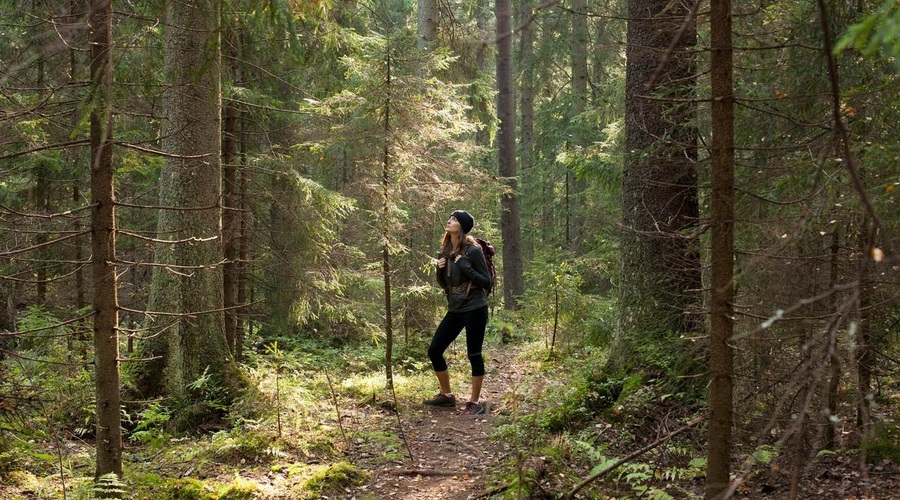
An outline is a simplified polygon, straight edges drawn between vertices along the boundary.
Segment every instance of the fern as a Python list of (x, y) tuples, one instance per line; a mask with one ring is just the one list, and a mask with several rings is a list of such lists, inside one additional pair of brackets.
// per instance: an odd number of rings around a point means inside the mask
[(120, 499), (124, 497), (127, 491), (125, 485), (114, 471), (101, 476), (96, 480), (92, 489), (93, 498), (100, 500), (105, 500)]

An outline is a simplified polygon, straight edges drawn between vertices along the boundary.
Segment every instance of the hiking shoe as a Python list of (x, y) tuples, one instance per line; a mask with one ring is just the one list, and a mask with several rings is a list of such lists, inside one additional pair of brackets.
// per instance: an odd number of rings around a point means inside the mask
[(429, 406), (448, 407), (454, 407), (456, 404), (456, 400), (455, 395), (450, 395), (448, 396), (442, 393), (438, 393), (438, 394), (431, 398), (423, 401), (424, 404)]
[(482, 404), (475, 402), (467, 402), (465, 408), (461, 414), (464, 415), (477, 415), (485, 413), (485, 408)]

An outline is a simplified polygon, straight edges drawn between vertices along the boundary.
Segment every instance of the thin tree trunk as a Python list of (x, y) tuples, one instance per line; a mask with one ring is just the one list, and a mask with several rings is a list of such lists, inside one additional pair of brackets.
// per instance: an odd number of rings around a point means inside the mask
[[(831, 86), (832, 108), (835, 129), (841, 147), (843, 163), (848, 170), (854, 185), (866, 209), (859, 228), (859, 283), (857, 303), (858, 307), (857, 314), (856, 334), (857, 346), (855, 356), (857, 371), (857, 422), (863, 444), (872, 437), (873, 425), (871, 410), (873, 396), (872, 389), (872, 377), (875, 366), (875, 348), (869, 325), (872, 285), (872, 262), (876, 231), (882, 226), (872, 204), (867, 195), (862, 171), (855, 171), (858, 164), (857, 158), (853, 155), (848, 131), (842, 117), (837, 63), (830, 49), (832, 45), (831, 24), (825, 0), (817, 0), (823, 39), (824, 52)], [(861, 467), (865, 471), (866, 459), (866, 447), (862, 446), (860, 455)]]
[[(836, 431), (837, 427), (836, 417), (838, 413), (839, 391), (841, 371), (841, 362), (838, 347), (838, 330), (839, 318), (835, 318), (829, 331), (829, 353), (830, 375), (827, 397), (827, 410), (824, 442), (824, 449), (836, 450)], [(832, 240), (830, 250), (830, 262), (829, 289), (834, 290), (837, 283), (839, 270), (838, 259), (840, 247), (839, 225), (835, 224), (832, 233)], [(836, 298), (833, 293), (830, 300), (832, 314), (839, 315)]]
[(92, 101), (94, 105), (90, 118), (92, 225), (92, 268), (95, 312), (94, 327), (96, 403), (96, 478), (111, 473), (122, 476), (122, 448), (118, 330), (118, 310), (115, 259), (115, 200), (113, 187), (112, 134), (111, 108), (112, 68), (110, 56), (111, 36), (111, 0), (93, 0), (91, 4), (89, 42), (91, 58), (90, 68)]
[(511, 9), (510, 0), (495, 0), (497, 47), (496, 80), (498, 90), (497, 105), (499, 124), (498, 140), (499, 146), (499, 175), (505, 180), (508, 190), (501, 197), (501, 231), (503, 239), (503, 280), (504, 304), (507, 309), (515, 311), (518, 307), (518, 301), (524, 290), (524, 284), (520, 243), (521, 236), (519, 216), (518, 186), (516, 178), (515, 117), (515, 106), (512, 67), (512, 52)]
[[(86, 300), (84, 277), (84, 268), (81, 264), (83, 257), (82, 236), (75, 236), (73, 240), (75, 267), (75, 284), (76, 306), (79, 310), (85, 306)], [(81, 191), (79, 185), (79, 160), (80, 154), (74, 150), (67, 153), (70, 157), (72, 169), (72, 205), (78, 207), (81, 202)], [(70, 70), (69, 83), (74, 85), (80, 76), (80, 70), (78, 66), (77, 51), (74, 45), (69, 51), (69, 64)], [(75, 13), (79, 5), (78, 0), (69, 0), (69, 22), (74, 23), (77, 19)], [(71, 118), (71, 126), (73, 131), (78, 127), (79, 114), (77, 110), (73, 110)], [(80, 220), (75, 220), (74, 229), (79, 234), (82, 230), (82, 224)]]
[[(48, 238), (44, 231), (38, 231), (35, 243), (41, 247), (38, 251), (39, 256), (38, 261), (34, 263), (36, 287), (36, 303), (45, 305), (47, 296), (47, 268), (50, 258), (45, 244)], [(36, 177), (32, 195), (36, 207), (39, 213), (50, 214), (50, 168), (40, 162), (33, 170)], [(37, 75), (35, 85), (38, 90), (38, 98), (45, 99), (45, 58), (43, 53), (38, 53), (36, 67)], [(36, 11), (32, 14), (39, 18), (41, 14)], [(36, 9), (39, 4), (35, 3), (31, 6)]]
[(733, 409), (733, 349), (729, 343), (733, 334), (733, 322), (734, 202), (734, 99), (733, 92), (731, 0), (711, 0), (710, 22), (711, 26), (711, 80), (712, 90), (711, 113), (712, 117), (711, 160), (712, 169), (711, 248), (710, 347), (709, 422), (706, 489), (704, 494), (707, 499), (724, 498), (729, 489)]
[(385, 371), (388, 390), (393, 388), (392, 358), (393, 342), (393, 324), (392, 311), (390, 245), (389, 241), (390, 227), (390, 140), (391, 133), (390, 114), (391, 100), (390, 96), (392, 83), (390, 46), (388, 44), (386, 58), (386, 78), (385, 85), (388, 97), (384, 107), (383, 120), (383, 129), (384, 137), (383, 141), (382, 172), (382, 216), (381, 227), (385, 320)]
[(242, 113), (239, 122), (240, 152), (239, 156), (240, 168), (239, 204), (240, 208), (239, 221), (239, 244), (237, 272), (237, 303), (242, 307), (237, 311), (236, 320), (235, 343), (234, 352), (235, 360), (239, 362), (243, 361), (243, 347), (245, 336), (245, 329), (247, 325), (247, 299), (248, 267), (250, 219), (250, 203), (248, 189), (250, 173), (246, 163), (247, 149), (246, 118)]
[(238, 119), (238, 111), (233, 103), (226, 106), (224, 123), (222, 155), (223, 201), (223, 211), (222, 215), (223, 225), (223, 252), (225, 262), (223, 266), (223, 303), (225, 310), (225, 336), (230, 352), (235, 353), (237, 318), (237, 260), (239, 241), (239, 213), (237, 187), (236, 126)]

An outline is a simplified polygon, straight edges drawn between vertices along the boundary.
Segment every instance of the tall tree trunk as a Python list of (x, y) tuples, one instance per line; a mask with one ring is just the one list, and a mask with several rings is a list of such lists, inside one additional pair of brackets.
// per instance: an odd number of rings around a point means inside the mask
[(388, 44), (386, 56), (386, 76), (385, 85), (388, 97), (384, 105), (383, 120), (382, 182), (382, 197), (381, 230), (385, 317), (385, 373), (388, 388), (393, 389), (392, 353), (393, 349), (393, 331), (391, 275), (390, 244), (389, 238), (390, 234), (390, 147), (391, 133), (390, 116), (392, 83), (390, 45)]
[[(589, 40), (587, 24), (587, 0), (572, 0), (572, 31), (571, 62), (573, 105), (571, 113), (573, 117), (580, 117), (585, 111), (588, 98), (588, 58)], [(570, 199), (569, 206), (569, 226), (567, 244), (568, 248), (575, 252), (579, 252), (582, 238), (582, 229), (584, 218), (584, 193), (586, 183), (578, 176), (576, 172), (572, 171), (567, 180), (572, 184), (568, 190)], [(580, 156), (587, 143), (583, 125), (573, 119), (570, 123), (573, 128), (571, 145), (575, 148)]]
[[(84, 268), (81, 264), (83, 257), (82, 236), (75, 236), (73, 240), (75, 268), (74, 272), (75, 282), (75, 292), (76, 308), (80, 310), (84, 307), (86, 301), (85, 297)], [(72, 201), (74, 207), (78, 207), (81, 202), (81, 191), (79, 185), (80, 163), (79, 159), (81, 155), (74, 150), (67, 153), (71, 162), (72, 174)], [(70, 69), (69, 84), (73, 85), (77, 82), (80, 75), (77, 56), (78, 52), (74, 44), (69, 51), (69, 63)], [(70, 0), (68, 22), (74, 25), (78, 17), (76, 13), (79, 7), (79, 0)], [(74, 132), (78, 126), (79, 116), (78, 110), (73, 110), (71, 118), (71, 128)], [(74, 224), (74, 231), (79, 234), (82, 230), (82, 223), (77, 219)]]
[(236, 128), (238, 120), (238, 112), (234, 104), (230, 103), (226, 106), (224, 123), (222, 160), (223, 204), (222, 220), (223, 224), (222, 239), (224, 259), (223, 272), (223, 303), (225, 311), (225, 336), (230, 351), (233, 355), (235, 351), (237, 320), (237, 263), (239, 240), (239, 220), (240, 214), (237, 187)]
[[(484, 39), (488, 37), (489, 30), (487, 28), (487, 13), (490, 11), (489, 0), (476, 0), (476, 28), (478, 39)], [(487, 57), (486, 57), (488, 45), (483, 42), (479, 42), (479, 46), (476, 53), (476, 64), (479, 74), (484, 73), (487, 65)], [(479, 146), (488, 147), (490, 138), (488, 128), (486, 124), (480, 124), (477, 129), (475, 137), (475, 143)], [(483, 108), (480, 99), (478, 107)]]
[[(838, 310), (836, 294), (833, 292), (829, 300), (830, 308), (835, 317), (831, 322), (829, 330), (829, 379), (827, 397), (827, 419), (825, 428), (824, 443), (823, 448), (835, 451), (836, 443), (837, 419), (841, 370), (841, 362), (838, 341), (838, 334), (841, 314)], [(829, 289), (834, 291), (838, 281), (840, 242), (839, 224), (834, 224), (830, 249), (829, 265)]]
[(712, 134), (710, 151), (712, 172), (711, 233), (710, 357), (709, 416), (706, 499), (724, 498), (729, 487), (732, 435), (734, 370), (733, 363), (734, 353), (730, 343), (733, 331), (734, 198), (734, 101), (733, 88), (731, 0), (711, 0), (710, 22), (711, 26), (711, 102)]
[(111, 103), (112, 69), (110, 56), (111, 36), (111, 0), (92, 0), (90, 7), (89, 28), (90, 63), (92, 109), (90, 114), (92, 226), (92, 266), (95, 314), (93, 330), (95, 351), (96, 429), (96, 477), (111, 473), (122, 476), (122, 448), (118, 330), (118, 310), (115, 259), (115, 202), (113, 180)]
[(660, 368), (644, 353), (658, 351), (637, 346), (671, 341), (670, 336), (683, 332), (698, 332), (702, 327), (700, 304), (701, 275), (698, 242), (687, 233), (697, 227), (699, 214), (696, 165), (698, 132), (694, 123), (695, 107), (685, 100), (693, 97), (695, 82), (692, 48), (696, 43), (696, 26), (693, 19), (694, 1), (673, 3), (668, 0), (629, 0), (626, 60), (626, 156), (623, 177), (623, 231), (621, 239), (621, 276), (620, 315), (616, 340), (610, 359), (610, 368), (615, 371), (638, 367), (648, 372)]
[(428, 49), (433, 47), (436, 40), (440, 13), (438, 4), (438, 0), (418, 0), (417, 19), (417, 45), (419, 49)]
[[(51, 258), (45, 244), (48, 239), (48, 235), (42, 231), (38, 231), (36, 238), (36, 243), (39, 247), (38, 252), (39, 256), (37, 261), (33, 265), (35, 266), (36, 302), (40, 304), (46, 304), (48, 277), (47, 272), (48, 262)], [(36, 177), (32, 195), (34, 203), (39, 213), (47, 214), (51, 213), (50, 190), (51, 184), (50, 180), (51, 168), (40, 161), (33, 170)], [(46, 94), (45, 85), (45, 59), (44, 54), (39, 52), (36, 64), (37, 77), (35, 85), (38, 90), (38, 97), (43, 100)], [(41, 14), (35, 10), (34, 15), (39, 19)], [(33, 3), (32, 7), (37, 9), (38, 3)]]
[(535, 74), (533, 61), (534, 31), (531, 19), (533, 12), (530, 0), (525, 0), (525, 5), (522, 6), (520, 16), (522, 27), (520, 33), (518, 63), (521, 75), (519, 96), (521, 121), (519, 127), (521, 158), (521, 170), (524, 172), (533, 166), (534, 128), (534, 104)]
[(146, 346), (152, 355), (161, 356), (164, 363), (164, 380), (151, 371), (143, 380), (151, 393), (167, 392), (201, 402), (203, 394), (185, 394), (187, 385), (205, 374), (228, 391), (236, 388), (233, 358), (229, 353), (224, 331), (223, 297), (221, 230), (220, 200), (221, 194), (221, 116), (219, 23), (220, 5), (217, 0), (172, 0), (166, 3), (164, 76), (167, 86), (163, 99), (165, 116), (163, 120), (162, 147), (169, 154), (160, 176), (160, 205), (168, 208), (161, 211), (158, 222), (158, 238), (172, 241), (157, 248), (155, 262), (169, 266), (154, 268), (149, 307), (157, 319), (156, 329), (162, 329), (161, 342), (150, 341)]
[[(522, 4), (519, 17), (521, 27), (519, 45), (519, 55), (517, 62), (519, 69), (520, 78), (519, 108), (520, 106), (519, 144), (521, 164), (521, 170), (524, 176), (534, 165), (534, 109), (535, 75), (533, 56), (534, 40), (534, 25), (531, 19), (533, 15), (531, 0), (525, 0)], [(529, 241), (523, 241), (524, 257), (528, 259), (533, 258), (534, 248), (534, 236)]]
[(507, 185), (508, 191), (501, 196), (501, 232), (503, 239), (503, 278), (504, 304), (507, 309), (514, 310), (518, 308), (518, 301), (524, 290), (523, 274), (520, 243), (521, 235), (520, 231), (518, 189), (516, 176), (515, 117), (515, 107), (512, 68), (511, 0), (495, 0), (495, 7), (497, 46), (496, 80), (498, 89), (497, 108), (499, 123), (498, 144), (499, 174)]
[(234, 356), (236, 361), (241, 362), (243, 358), (243, 342), (244, 344), (247, 312), (247, 297), (249, 242), (250, 220), (250, 203), (248, 191), (250, 173), (246, 163), (247, 149), (246, 118), (242, 113), (239, 120), (240, 154), (240, 179), (239, 202), (240, 209), (239, 226), (239, 242), (237, 274), (237, 303), (241, 306), (236, 317), (236, 326)]

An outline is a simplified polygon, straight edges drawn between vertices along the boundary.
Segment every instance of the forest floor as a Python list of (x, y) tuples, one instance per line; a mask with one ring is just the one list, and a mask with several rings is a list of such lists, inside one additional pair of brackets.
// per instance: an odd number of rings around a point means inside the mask
[[(462, 416), (459, 408), (433, 408), (420, 403), (433, 394), (436, 381), (424, 376), (394, 401), (382, 396), (364, 401), (337, 390), (333, 400), (308, 410), (323, 427), (292, 445), (271, 451), (267, 440), (262, 449), (249, 448), (240, 452), (240, 437), (232, 433), (225, 440), (211, 435), (169, 439), (162, 448), (127, 447), (126, 480), (134, 493), (125, 498), (212, 500), (254, 498), (277, 500), (312, 498), (355, 500), (464, 500), (510, 498), (553, 498), (573, 488), (596, 464), (571, 448), (572, 438), (538, 434), (535, 441), (509, 435), (511, 421), (545, 410), (548, 383), (567, 384), (565, 380), (551, 381), (559, 372), (540, 372), (539, 361), (523, 359), (520, 347), (492, 346), (482, 398), (490, 412), (476, 416)], [(889, 460), (862, 466), (857, 451), (851, 450), (816, 457), (803, 468), (797, 499), (900, 499), (900, 466)], [(48, 465), (30, 468), (31, 479), (11, 483), (0, 476), (0, 499), (87, 499), (92, 467), (92, 443), (74, 439), (46, 446)], [(702, 469), (670, 481), (665, 468), (651, 472), (665, 457), (655, 451), (634, 459), (651, 471), (642, 484), (656, 489), (639, 491), (627, 479), (633, 469), (608, 475), (580, 492), (575, 498), (703, 498)], [(634, 414), (617, 423), (601, 422), (595, 424), (609, 459), (626, 455), (659, 437), (662, 420), (646, 413), (637, 418)], [(733, 498), (774, 500), (790, 498), (791, 466), (777, 460), (736, 471), (744, 477)], [(326, 470), (340, 459), (365, 472), (365, 480), (334, 480), (324, 489), (313, 492), (309, 487), (310, 472)], [(470, 384), (456, 360), (454, 386), (459, 401), (464, 404)], [(696, 429), (686, 454), (703, 457), (703, 432)], [(68, 497), (63, 491), (56, 461), (66, 462)], [(538, 448), (569, 450), (556, 456), (542, 456)], [(519, 478), (531, 488), (517, 489)], [(239, 487), (247, 492), (246, 497), (235, 494)]]
[[(386, 464), (377, 462), (376, 451), (367, 451), (365, 442), (354, 452), (362, 459), (356, 463), (371, 473), (371, 480), (359, 490), (372, 492), (380, 499), (436, 499), (459, 500), (490, 496), (486, 478), (512, 451), (509, 443), (497, 439), (493, 436), (498, 416), (509, 413), (508, 405), (517, 400), (516, 395), (525, 376), (526, 366), (516, 361), (516, 351), (507, 350), (491, 353), (491, 365), (486, 376), (481, 399), (488, 411), (482, 415), (463, 415), (460, 408), (441, 408), (422, 405), (408, 409), (402, 420), (406, 441), (404, 449), (406, 456)], [(468, 380), (460, 381), (457, 376), (455, 393), (461, 406), (467, 399), (469, 385)], [(433, 394), (423, 394), (423, 399)]]

